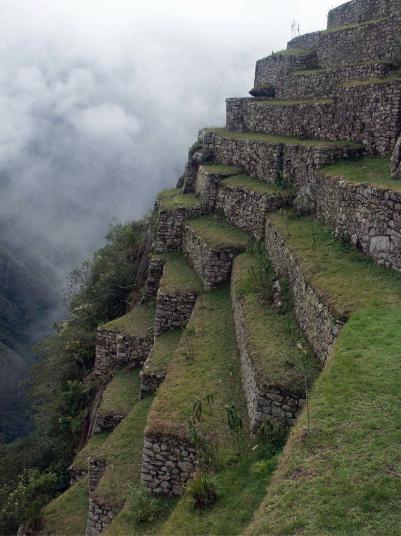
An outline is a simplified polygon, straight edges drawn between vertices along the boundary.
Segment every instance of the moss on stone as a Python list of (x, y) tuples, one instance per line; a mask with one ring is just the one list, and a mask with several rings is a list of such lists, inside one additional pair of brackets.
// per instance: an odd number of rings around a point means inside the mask
[(215, 216), (208, 216), (185, 221), (186, 225), (192, 229), (209, 247), (218, 248), (228, 247), (233, 248), (244, 249), (247, 247), (249, 240), (249, 235), (233, 227), (225, 221)]
[(137, 305), (131, 312), (102, 326), (103, 329), (116, 332), (125, 335), (135, 337), (144, 337), (148, 336), (153, 328), (154, 317), (155, 313), (155, 305), (152, 301), (148, 303)]
[(383, 189), (388, 189), (397, 191), (401, 191), (401, 184), (391, 178), (390, 163), (390, 156), (368, 156), (363, 158), (348, 160), (342, 160), (333, 165), (322, 168), (321, 172), (326, 176), (337, 177), (341, 177), (348, 181), (358, 184), (368, 184)]
[(191, 194), (183, 194), (181, 189), (169, 189), (171, 190), (166, 190), (160, 193), (158, 197), (158, 202), (161, 208), (169, 209), (186, 208), (194, 208), (199, 206), (199, 199), (195, 195)]
[(326, 148), (363, 148), (363, 145), (355, 142), (337, 141), (306, 140), (298, 138), (286, 136), (275, 136), (262, 134), (251, 132), (232, 132), (222, 128), (210, 129), (210, 131), (221, 137), (254, 141), (259, 141), (273, 145), (295, 145)]
[(247, 175), (237, 175), (239, 176), (229, 177), (222, 181), (222, 185), (226, 187), (242, 188), (249, 191), (262, 194), (271, 195), (279, 195), (282, 197), (291, 194), (287, 191), (274, 184), (270, 184), (264, 181), (252, 178)]
[(241, 169), (233, 166), (228, 166), (217, 164), (202, 164), (200, 167), (204, 169), (206, 171), (211, 174), (226, 176), (231, 176), (243, 173)]

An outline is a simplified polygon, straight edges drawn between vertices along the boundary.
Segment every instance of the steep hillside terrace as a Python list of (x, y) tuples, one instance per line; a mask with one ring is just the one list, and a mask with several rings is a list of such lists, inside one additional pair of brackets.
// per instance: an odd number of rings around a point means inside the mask
[(341, 161), (309, 176), (299, 192), (295, 204), (316, 214), (319, 219), (331, 227), (337, 236), (349, 241), (356, 247), (379, 263), (400, 270), (401, 264), (401, 188), (397, 181), (390, 179), (390, 157), (369, 156), (361, 159), (345, 161)]
[(331, 28), (325, 31), (303, 35), (292, 40), (288, 44), (288, 49), (292, 50), (298, 48), (302, 49), (309, 48), (317, 53), (317, 66), (322, 67), (333, 67), (353, 63), (360, 63), (372, 60), (372, 58), (379, 58), (384, 61), (392, 61), (397, 53), (401, 44), (400, 11), (395, 16), (383, 17), (360, 23), (353, 23)]
[(302, 298), (297, 289), (296, 274), (301, 273), (306, 284), (332, 313), (349, 321), (340, 333), (326, 366), (310, 395), (309, 414), (303, 413), (295, 426), (263, 503), (246, 534), (286, 534), (301, 533), (306, 535), (325, 534), (396, 534), (399, 526), (399, 504), (401, 492), (398, 477), (400, 461), (398, 400), (401, 383), (401, 372), (399, 367), (401, 274), (378, 266), (345, 244), (333, 239), (329, 230), (312, 219), (297, 217), (291, 212), (271, 215), (266, 242), (270, 257), (276, 270), (287, 275), (291, 282), (296, 302)]
[(99, 376), (106, 376), (111, 374), (117, 369), (129, 364), (136, 366), (141, 366), (145, 360), (149, 353), (153, 343), (153, 328), (155, 309), (155, 304), (152, 302), (138, 305), (129, 313), (98, 328), (97, 332), (96, 347), (96, 356), (94, 369), (94, 373)]
[(334, 141), (308, 140), (285, 136), (272, 136), (251, 132), (234, 132), (219, 128), (207, 130), (204, 135), (204, 145), (210, 153), (214, 162), (229, 166), (237, 166), (243, 169), (245, 173), (252, 177), (269, 183), (282, 182), (289, 185), (293, 184), (296, 180), (302, 181), (304, 177), (313, 170), (318, 169), (325, 165), (332, 164), (342, 158), (352, 158), (366, 153), (361, 144), (352, 142)]
[(312, 70), (304, 70), (289, 72), (285, 78), (276, 81), (275, 90), (275, 98), (280, 99), (332, 98), (337, 95), (341, 86), (353, 80), (363, 81), (368, 80), (381, 80), (393, 75), (398, 71), (397, 67), (390, 63), (381, 61), (377, 59), (362, 63), (358, 63), (329, 68), (320, 68)]
[(129, 366), (125, 369), (115, 373), (112, 379), (103, 392), (101, 402), (97, 410), (92, 433), (97, 434), (106, 432), (110, 432), (127, 416), (137, 401), (139, 380), (138, 373)]
[(222, 214), (227, 221), (239, 228), (250, 233), (257, 239), (262, 239), (264, 236), (264, 231), (266, 215), (269, 211), (292, 205), (293, 196), (293, 192), (285, 189), (275, 184), (272, 185), (252, 178), (246, 175), (237, 175), (235, 176), (226, 178), (220, 182), (217, 197), (215, 211)]
[(155, 335), (157, 336), (166, 331), (172, 329), (182, 329), (188, 321), (195, 303), (197, 297), (203, 290), (201, 281), (198, 276), (190, 266), (181, 252), (176, 252), (159, 255), (160, 260), (164, 263), (163, 273), (157, 295), (157, 300), (155, 316)]
[(76, 483), (44, 508), (42, 512), (41, 525), (41, 534), (63, 534), (63, 536), (84, 536), (86, 532), (86, 528), (88, 512), (88, 486), (87, 481), (83, 480)]
[(195, 187), (195, 191), (199, 198), (202, 209), (205, 214), (214, 210), (219, 185), (222, 180), (226, 177), (237, 175), (242, 173), (241, 169), (231, 166), (227, 166), (212, 164), (203, 164), (199, 166), (197, 173)]
[(197, 451), (189, 438), (188, 419), (195, 401), (202, 401), (203, 409), (204, 429), (219, 443), (220, 448), (231, 448), (224, 406), (233, 402), (244, 419), (246, 414), (244, 397), (242, 391), (229, 292), (227, 286), (206, 294), (197, 301), (193, 314), (173, 359), (169, 366), (167, 377), (160, 387), (149, 414), (146, 431), (142, 475), (142, 483), (155, 494), (180, 495), (187, 480), (191, 477), (198, 463)]
[(157, 217), (156, 227), (157, 229), (153, 247), (155, 253), (159, 253), (176, 250), (180, 249), (182, 244), (183, 222), (189, 218), (200, 216), (202, 213), (198, 197), (192, 194), (183, 194), (181, 189), (173, 189), (162, 192), (159, 196), (156, 203)]
[(172, 359), (175, 351), (176, 350), (182, 335), (182, 331), (178, 330), (172, 330), (162, 334), (156, 338), (155, 343), (149, 356), (144, 364), (141, 380), (141, 396), (142, 398), (150, 394), (153, 394), (166, 377), (168, 366)]
[[(138, 401), (124, 421), (112, 432), (94, 454), (94, 458), (89, 462), (89, 480), (95, 480), (95, 487), (90, 493), (89, 503), (88, 530), (87, 534), (96, 535), (105, 531), (113, 519), (122, 509), (126, 500), (130, 486), (139, 485), (143, 443), (143, 435), (148, 411), (152, 401), (151, 396), (139, 402), (139, 389), (136, 397)], [(99, 466), (103, 468), (100, 473), (91, 474), (91, 466), (97, 471)]]
[(365, 22), (371, 20), (395, 15), (399, 13), (401, 8), (401, 4), (400, 0), (354, 0), (345, 3), (329, 11), (327, 28), (330, 29), (346, 25)]
[(369, 152), (384, 154), (392, 151), (401, 129), (401, 80), (398, 75), (371, 80), (350, 80), (342, 87), (337, 88), (335, 99), (266, 99), (244, 98), (226, 99), (226, 130), (240, 132), (245, 131), (277, 136), (291, 136), (303, 139), (336, 140), (348, 140), (363, 143)]
[[(272, 419), (288, 426), (292, 425), (305, 401), (307, 389), (311, 387), (318, 372), (318, 363), (304, 341), (289, 303), (282, 304), (283, 311), (274, 310), (271, 304), (267, 303), (267, 296), (263, 299), (260, 284), (253, 274), (258, 272), (258, 258), (244, 253), (235, 259), (231, 287), (231, 291), (238, 346), (240, 350), (242, 379), (247, 404), (251, 430), (255, 433), (266, 420)], [(266, 293), (271, 289), (265, 288)]]
[(249, 236), (240, 230), (233, 227), (224, 221), (214, 216), (209, 216), (186, 221), (184, 226), (183, 251), (199, 276), (202, 281), (204, 289), (208, 291), (230, 279), (233, 259), (239, 253), (245, 250), (249, 241)]

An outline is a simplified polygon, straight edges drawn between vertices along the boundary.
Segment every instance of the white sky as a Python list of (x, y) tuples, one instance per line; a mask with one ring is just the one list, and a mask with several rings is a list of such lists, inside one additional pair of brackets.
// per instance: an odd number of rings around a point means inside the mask
[(198, 130), (204, 126), (224, 124), (224, 101), (226, 97), (245, 95), (252, 86), (255, 60), (285, 47), (291, 36), (291, 23), (297, 20), (303, 33), (325, 28), (328, 9), (342, 3), (331, 0), (249, 0), (245, 1), (117, 0), (0, 0), (0, 216), (18, 219), (46, 243), (50, 251), (65, 253), (58, 262), (70, 269), (89, 251), (98, 246), (110, 221), (114, 219), (126, 220), (140, 217), (152, 204), (155, 194), (163, 187), (172, 187), (182, 172), (188, 146), (192, 144)]

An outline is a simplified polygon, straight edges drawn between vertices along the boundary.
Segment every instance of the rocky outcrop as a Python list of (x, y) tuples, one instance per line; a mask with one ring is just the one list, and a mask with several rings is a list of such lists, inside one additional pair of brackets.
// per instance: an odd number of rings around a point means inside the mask
[(391, 174), (392, 178), (397, 180), (401, 179), (401, 137), (399, 137), (396, 144), (392, 155), (391, 164)]

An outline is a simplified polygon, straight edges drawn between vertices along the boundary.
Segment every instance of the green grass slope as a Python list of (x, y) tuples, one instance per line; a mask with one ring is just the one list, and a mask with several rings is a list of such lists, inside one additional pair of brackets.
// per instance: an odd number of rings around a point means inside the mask
[(290, 213), (272, 218), (301, 264), (303, 270), (309, 280), (334, 307), (352, 315), (338, 339), (333, 354), (326, 368), (317, 381), (310, 397), (310, 432), (308, 433), (305, 413), (301, 416), (291, 435), (264, 501), (245, 534), (297, 535), (346, 535), (399, 534), (401, 489), (401, 452), (399, 448), (401, 436), (401, 421), (399, 413), (401, 386), (400, 350), (401, 336), (401, 274), (376, 266), (368, 259), (332, 238), (329, 230), (309, 218), (296, 218)]
[(61, 495), (46, 506), (42, 512), (42, 527), (41, 534), (45, 535), (60, 536), (84, 536), (86, 532), (86, 527), (88, 512), (88, 485), (86, 480), (81, 480), (76, 483)]

